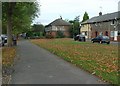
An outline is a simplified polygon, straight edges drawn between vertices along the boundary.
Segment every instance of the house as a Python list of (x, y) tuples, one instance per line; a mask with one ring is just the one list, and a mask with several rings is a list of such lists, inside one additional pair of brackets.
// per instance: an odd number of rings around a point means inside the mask
[(72, 24), (68, 22), (67, 22), (61, 18), (60, 18), (58, 19), (57, 19), (52, 22), (46, 26), (45, 25), (45, 30), (46, 36), (50, 36), (54, 38), (55, 37), (57, 36), (57, 32), (59, 31), (62, 32), (65, 37), (69, 37), (70, 36), (69, 29), (71, 28)]
[(120, 35), (119, 37), (120, 33), (120, 27), (119, 29), (120, 23), (120, 15), (119, 17), (120, 11), (117, 12), (111, 13), (103, 15), (102, 16), (102, 12), (99, 13), (99, 16), (94, 17), (82, 23), (81, 22), (81, 27), (80, 31), (84, 36), (85, 34), (86, 38), (90, 39), (95, 37), (99, 35), (103, 35), (108, 36), (110, 37), (112, 41), (120, 41)]

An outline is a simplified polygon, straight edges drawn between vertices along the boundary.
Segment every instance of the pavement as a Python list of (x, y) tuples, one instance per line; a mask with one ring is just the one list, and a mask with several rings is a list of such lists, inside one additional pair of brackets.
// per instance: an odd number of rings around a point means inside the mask
[(12, 79), (10, 84), (106, 84), (97, 77), (81, 69), (76, 67), (76, 66), (69, 63), (65, 61), (59, 57), (51, 53), (46, 50), (39, 47), (38, 46), (31, 43), (27, 40), (23, 40), (18, 43), (17, 52), (17, 60), (14, 67), (15, 71), (12, 75)]

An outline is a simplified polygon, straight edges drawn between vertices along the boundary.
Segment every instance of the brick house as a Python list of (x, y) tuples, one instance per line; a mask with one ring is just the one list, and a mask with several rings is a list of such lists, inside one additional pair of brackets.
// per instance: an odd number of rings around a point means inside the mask
[(65, 37), (69, 37), (70, 36), (69, 29), (71, 28), (72, 24), (68, 22), (67, 23), (64, 19), (63, 21), (61, 17), (60, 19), (57, 19), (52, 22), (46, 26), (45, 27), (45, 31), (46, 35), (48, 35), (54, 38), (55, 37), (57, 36), (57, 32), (60, 31), (62, 32)]
[(90, 39), (95, 37), (99, 35), (109, 36), (111, 39), (111, 41), (120, 41), (120, 35), (119, 37), (120, 33), (120, 15), (119, 17), (120, 11), (116, 12), (103, 15), (102, 14), (100, 11), (99, 16), (94, 17), (82, 23), (81, 24), (81, 28), (80, 30), (82, 34), (86, 36), (86, 38)]

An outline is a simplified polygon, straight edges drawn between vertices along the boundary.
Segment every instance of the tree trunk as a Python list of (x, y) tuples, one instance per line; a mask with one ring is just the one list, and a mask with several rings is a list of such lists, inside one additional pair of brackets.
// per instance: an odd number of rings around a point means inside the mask
[(7, 41), (8, 45), (7, 43), (8, 47), (10, 47), (12, 46), (12, 20), (13, 10), (15, 6), (16, 3), (14, 2), (9, 2), (8, 5), (8, 12), (7, 25), (7, 37), (8, 35)]
[(11, 20), (11, 16), (8, 16), (7, 27), (7, 38), (8, 36), (7, 41), (8, 47), (11, 47), (12, 45), (12, 27)]

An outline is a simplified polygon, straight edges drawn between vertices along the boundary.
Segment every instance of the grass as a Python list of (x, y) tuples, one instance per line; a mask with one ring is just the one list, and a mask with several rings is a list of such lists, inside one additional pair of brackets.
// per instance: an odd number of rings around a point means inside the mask
[(102, 79), (103, 80), (113, 84), (118, 84), (118, 80), (120, 76), (118, 73), (118, 47), (116, 46), (104, 44), (100, 44), (96, 43), (94, 44), (90, 42), (78, 42), (71, 40), (73, 39), (66, 38), (62, 38), (64, 39), (39, 39), (31, 40), (32, 43), (34, 43), (39, 46), (46, 49), (55, 54), (59, 56), (65, 60), (72, 63), (73, 64), (91, 73), (92, 74), (96, 75)]
[(13, 65), (14, 59), (16, 54), (16, 50), (15, 47), (2, 47), (2, 66), (5, 67), (9, 67)]

